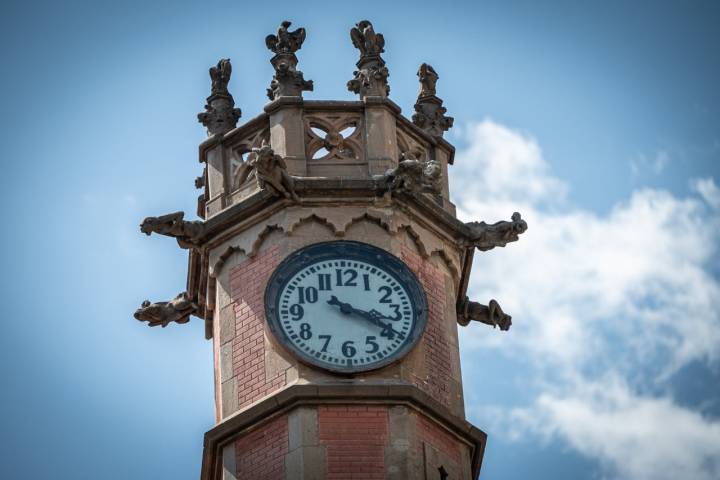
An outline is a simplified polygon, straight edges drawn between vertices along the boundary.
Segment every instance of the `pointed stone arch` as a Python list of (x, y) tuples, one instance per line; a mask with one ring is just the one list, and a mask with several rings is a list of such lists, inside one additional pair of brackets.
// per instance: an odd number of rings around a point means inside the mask
[(211, 279), (216, 279), (219, 275), (226, 262), (232, 255), (236, 253), (240, 253), (244, 255), (249, 256), (242, 247), (235, 246), (228, 246), (220, 255), (213, 265), (209, 275)]
[(450, 256), (444, 250), (440, 249), (436, 249), (431, 252), (430, 257), (436, 257), (441, 259), (443, 263), (447, 268), (452, 278), (454, 283), (456, 283), (455, 279), (459, 278), (459, 269), (455, 264)]
[(315, 213), (309, 215), (301, 218), (291, 224), (287, 228), (287, 233), (291, 234), (299, 227), (304, 224), (313, 223), (313, 222), (327, 227), (331, 231), (334, 236), (342, 236), (343, 232), (339, 232), (335, 225), (326, 218), (320, 216)]
[(277, 231), (283, 233), (284, 233), (284, 229), (280, 226), (276, 224), (272, 224), (265, 227), (259, 234), (256, 239), (253, 243), (249, 253), (246, 255), (250, 258), (256, 256), (265, 240), (268, 237), (273, 233)]
[(348, 229), (355, 224), (359, 223), (363, 221), (367, 221), (376, 224), (385, 230), (390, 233), (396, 233), (396, 230), (392, 226), (390, 222), (383, 218), (379, 215), (366, 212), (361, 215), (354, 217), (348, 222), (345, 225), (343, 229), (343, 233), (347, 232)]
[(420, 255), (424, 258), (428, 258), (429, 254), (426, 247), (423, 242), (420, 236), (411, 225), (404, 225), (398, 228), (398, 232), (405, 232), (410, 239), (416, 247)]

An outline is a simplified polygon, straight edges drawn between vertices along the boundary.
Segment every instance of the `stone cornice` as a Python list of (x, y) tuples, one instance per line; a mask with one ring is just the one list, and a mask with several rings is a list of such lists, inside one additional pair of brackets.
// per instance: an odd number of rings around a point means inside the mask
[(266, 398), (224, 420), (205, 434), (201, 472), (201, 480), (222, 480), (222, 448), (232, 441), (235, 435), (250, 427), (259, 425), (300, 406), (336, 404), (355, 404), (404, 405), (414, 409), (431, 418), (452, 434), (468, 444), (472, 450), (472, 479), (478, 479), (487, 438), (485, 433), (465, 420), (452, 414), (447, 408), (413, 385), (405, 383), (360, 383), (350, 380), (346, 382), (336, 382), (324, 384), (293, 385)]

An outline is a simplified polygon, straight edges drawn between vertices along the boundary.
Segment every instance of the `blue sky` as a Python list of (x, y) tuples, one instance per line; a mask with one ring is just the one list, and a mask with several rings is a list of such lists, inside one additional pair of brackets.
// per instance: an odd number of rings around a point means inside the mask
[(392, 98), (409, 116), (417, 89), (415, 73), (420, 62), (430, 62), (441, 76), (437, 87), (457, 125), (446, 137), (459, 148), (450, 189), (464, 219), (495, 221), (521, 210), (531, 228), (516, 245), (477, 255), (471, 294), (479, 301), (497, 298), (515, 322), (506, 335), (476, 324), (460, 332), (468, 417), (491, 435), (482, 474), (483, 480), (538, 478), (605, 479), (717, 478), (720, 474), (720, 265), (717, 248), (720, 243), (720, 6), (715, 2), (376, 2), (355, 3), (277, 2), (3, 2), (0, 12), (3, 169), (2, 194), (6, 212), (2, 239), (5, 316), (0, 337), (0, 371), (3, 377), (0, 477), (67, 478), (148, 479), (198, 477), (203, 432), (213, 425), (212, 357), (200, 320), (162, 330), (142, 327), (131, 316), (142, 299), (169, 299), (185, 287), (186, 254), (166, 239), (142, 236), (136, 226), (145, 215), (195, 209), (194, 177), (201, 173), (196, 147), (206, 136), (196, 117), (210, 88), (206, 70), (222, 56), (233, 59), (232, 91), (245, 121), (261, 111), (272, 72), (263, 38), (285, 18), (309, 30), (299, 66), (316, 87), (306, 99), (353, 99), (345, 87), (357, 56), (347, 35), (352, 24), (367, 17), (385, 37)]

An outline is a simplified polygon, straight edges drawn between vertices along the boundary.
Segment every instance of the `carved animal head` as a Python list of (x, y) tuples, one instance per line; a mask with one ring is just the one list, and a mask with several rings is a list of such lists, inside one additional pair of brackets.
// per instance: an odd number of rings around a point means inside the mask
[(524, 233), (527, 229), (527, 223), (521, 218), (521, 214), (518, 212), (514, 212), (511, 217), (513, 224), (513, 231), (518, 234)]
[(154, 227), (158, 224), (158, 217), (146, 217), (140, 225), (140, 229), (142, 233), (144, 233), (149, 236), (154, 231)]

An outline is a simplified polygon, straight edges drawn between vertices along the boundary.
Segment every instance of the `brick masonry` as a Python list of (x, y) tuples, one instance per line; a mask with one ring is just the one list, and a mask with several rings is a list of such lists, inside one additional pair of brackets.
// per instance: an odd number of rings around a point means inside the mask
[(384, 455), (388, 440), (388, 408), (384, 406), (333, 405), (319, 407), (318, 419), (320, 444), (326, 446), (327, 480), (365, 479), (364, 480), (385, 479)]
[(429, 308), (427, 326), (422, 340), (423, 350), (423, 360), (425, 376), (413, 374), (413, 381), (421, 389), (446, 406), (450, 406), (451, 386), (448, 380), (453, 378), (450, 353), (451, 349), (445, 322), (449, 321), (446, 317), (446, 275), (442, 270), (407, 247), (403, 246), (402, 253), (402, 259), (417, 276), (425, 291)]
[(238, 408), (242, 409), (257, 400), (285, 386), (286, 382), (286, 372), (282, 371), (268, 377), (265, 362), (265, 333), (264, 290), (270, 275), (280, 262), (279, 248), (274, 246), (237, 265), (230, 273), (230, 288), (235, 314), (235, 336), (232, 340), (232, 374), (236, 380), (238, 396)]
[(288, 452), (289, 439), (288, 434), (288, 415), (283, 415), (245, 435), (235, 443), (236, 461), (236, 479), (268, 480), (285, 480), (285, 457)]
[(422, 455), (423, 449), (423, 445), (426, 443), (447, 455), (458, 463), (461, 461), (461, 447), (458, 440), (429, 419), (425, 416), (420, 414), (416, 416), (416, 446), (418, 450), (418, 454)]

